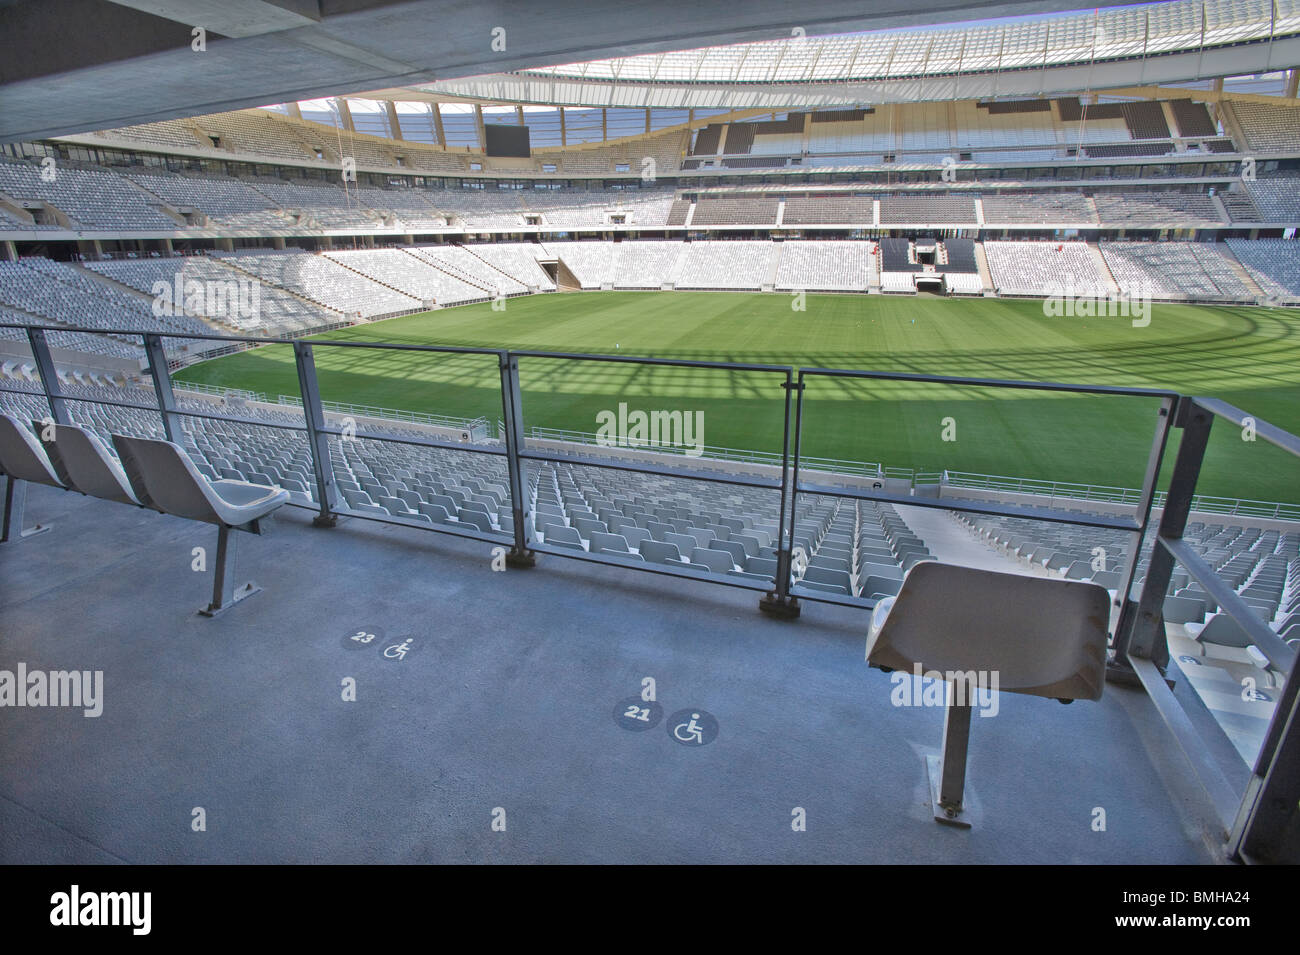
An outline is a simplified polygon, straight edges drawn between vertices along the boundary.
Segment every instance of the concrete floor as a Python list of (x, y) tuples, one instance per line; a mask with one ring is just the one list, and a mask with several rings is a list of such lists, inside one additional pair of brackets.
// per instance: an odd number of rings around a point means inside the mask
[[(307, 512), (285, 508), (269, 537), (240, 536), (239, 572), (267, 589), (214, 621), (193, 614), (209, 597), (211, 575), (191, 571), (192, 547), (215, 548), (215, 528), (45, 488), (30, 488), (28, 518), (55, 525), (48, 534), (0, 548), (0, 670), (103, 670), (105, 703), (98, 719), (72, 709), (0, 708), (0, 863), (304, 862), (584, 862), (1203, 863), (1217, 861), (1205, 805), (1142, 692), (1109, 685), (1101, 702), (1070, 705), (1004, 693), (998, 717), (974, 719), (967, 790), (977, 826), (964, 832), (932, 822), (923, 758), (939, 749), (943, 710), (891, 706), (891, 678), (863, 663), (866, 617), (861, 611), (811, 604), (794, 624), (764, 618), (751, 593), (545, 556), (534, 570), (491, 571), (489, 545), (354, 519), (332, 530), (312, 528)], [(629, 732), (615, 721), (652, 676), (663, 718), (647, 732)], [(717, 719), (718, 737), (698, 748), (676, 743), (667, 728), (703, 710)], [(415, 649), (402, 661), (385, 660), (380, 649), (410, 638)], [(359, 630), (378, 634), (371, 647), (344, 649)], [(796, 806), (806, 811), (806, 832), (791, 829)], [(207, 831), (192, 831), (195, 807), (204, 809)], [(342, 683), (356, 680), (356, 702), (344, 702)], [(1092, 830), (1097, 806), (1106, 811), (1106, 831)], [(493, 831), (495, 810), (504, 810), (505, 831)]]

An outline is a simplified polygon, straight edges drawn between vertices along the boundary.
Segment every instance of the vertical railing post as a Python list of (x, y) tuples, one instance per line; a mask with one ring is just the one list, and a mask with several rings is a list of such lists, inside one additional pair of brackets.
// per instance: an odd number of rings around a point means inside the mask
[(1300, 806), (1300, 679), (1293, 670), (1286, 680), (1275, 706), (1275, 711), (1256, 760), (1236, 819), (1231, 828), (1228, 841), (1228, 858), (1255, 863), (1295, 863), (1298, 849), (1294, 838)]
[(1197, 405), (1193, 398), (1182, 398), (1177, 405), (1175, 426), (1181, 426), (1183, 431), (1169, 488), (1140, 599), (1135, 606), (1131, 600), (1126, 600), (1116, 629), (1115, 660), (1125, 663), (1130, 656), (1149, 659), (1164, 658), (1164, 632), (1157, 626), (1162, 620), (1163, 603), (1176, 561), (1160, 541), (1181, 539), (1191, 510), (1195, 488), (1204, 459), (1212, 423), (1213, 414)]
[(32, 355), (38, 371), (53, 420), (59, 424), (70, 424), (53, 360), (47, 343), (45, 329), (29, 326), (27, 330)]
[[(1134, 619), (1137, 609), (1131, 595), (1133, 581), (1141, 554), (1141, 546), (1148, 529), (1162, 462), (1174, 416), (1175, 402), (1173, 398), (1164, 398), (1158, 411), (1158, 420), (1151, 447), (1143, 484), (1137, 504), (1137, 516), (1139, 528), (1135, 533), (1134, 545), (1129, 549), (1121, 579), (1120, 589), (1115, 598), (1115, 604), (1120, 610), (1115, 636), (1116, 642), (1125, 622)], [(1125, 670), (1129, 669), (1126, 656), (1117, 654), (1114, 664)]]
[(319, 513), (313, 520), (314, 525), (324, 527), (336, 526), (337, 491), (328, 442), (312, 346), (305, 341), (295, 340), (292, 344), (299, 382), (304, 418), (315, 478)]
[(512, 352), (499, 352), (504, 431), (514, 538), (512, 548), (506, 556), (506, 562), (509, 567), (524, 568), (536, 566), (536, 555), (529, 547), (527, 519), (530, 512), (527, 506), (527, 489), (525, 485), (520, 455), (524, 445), (524, 430), (522, 400), (519, 378), (518, 358)]
[[(792, 379), (792, 372), (788, 370), (782, 386), (785, 391), (783, 425), (783, 441), (777, 550), (777, 563), (773, 590), (760, 599), (759, 607), (760, 611), (782, 619), (795, 619), (801, 614), (798, 598), (790, 595), (791, 561), (792, 556), (800, 454), (800, 440), (804, 383), (802, 371), (797, 382)], [(795, 441), (793, 463), (790, 454), (791, 410), (792, 395), (798, 393), (794, 425)]]
[(160, 336), (156, 334), (144, 334), (144, 346), (166, 439), (174, 443), (179, 443), (182, 431), (164, 348)]

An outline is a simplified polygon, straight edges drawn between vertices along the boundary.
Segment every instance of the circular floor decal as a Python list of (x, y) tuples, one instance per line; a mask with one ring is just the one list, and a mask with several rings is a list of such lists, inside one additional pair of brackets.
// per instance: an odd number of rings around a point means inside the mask
[(635, 732), (640, 732), (651, 729), (658, 725), (663, 717), (663, 706), (657, 702), (644, 702), (639, 695), (621, 700), (616, 706), (613, 714), (615, 722), (624, 729)]
[(677, 742), (687, 746), (701, 746), (706, 745), (716, 739), (719, 731), (718, 722), (714, 716), (701, 708), (693, 707), (677, 711), (668, 718), (666, 725), (669, 735)]

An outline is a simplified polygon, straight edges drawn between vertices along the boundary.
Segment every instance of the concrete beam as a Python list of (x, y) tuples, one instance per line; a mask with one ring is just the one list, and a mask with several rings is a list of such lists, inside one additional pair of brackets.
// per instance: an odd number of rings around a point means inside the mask
[(117, 5), (193, 27), (199, 26), (226, 37), (247, 37), (308, 26), (321, 22), (321, 12), (317, 0), (109, 0)]

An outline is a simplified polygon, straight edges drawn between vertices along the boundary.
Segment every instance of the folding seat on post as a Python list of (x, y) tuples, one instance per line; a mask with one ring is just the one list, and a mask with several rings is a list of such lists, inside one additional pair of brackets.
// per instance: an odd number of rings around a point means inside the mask
[(199, 613), (212, 617), (262, 589), (251, 582), (236, 590), (233, 580), (234, 548), (229, 531), (239, 530), (260, 534), (265, 519), (288, 500), (288, 491), (241, 482), (221, 481), (210, 483), (202, 477), (178, 445), (162, 440), (135, 438), (114, 434), (112, 439), (125, 473), (140, 504), (167, 514), (218, 525), (218, 545), (212, 602)]
[(970, 725), (981, 675), (997, 674), (997, 688), (987, 679), (983, 690), (1034, 695), (1066, 702), (1078, 699), (1099, 700), (1104, 688), (1110, 596), (1104, 588), (1092, 583), (993, 572), (924, 561), (910, 570), (896, 599), (881, 601), (873, 611), (865, 658), (870, 665), (888, 670), (936, 672), (949, 682), (942, 754), (926, 758), (934, 818), (942, 823), (969, 828), (973, 821), (963, 803)]
[(22, 527), (24, 514), (27, 482), (33, 482), (59, 488), (66, 487), (35, 435), (9, 414), (0, 412), (0, 472), (7, 477), (4, 506), (3, 529), (0, 533), (0, 543), (25, 539), (49, 530), (51, 526), (37, 524), (27, 530)]

